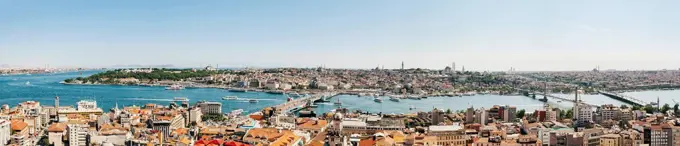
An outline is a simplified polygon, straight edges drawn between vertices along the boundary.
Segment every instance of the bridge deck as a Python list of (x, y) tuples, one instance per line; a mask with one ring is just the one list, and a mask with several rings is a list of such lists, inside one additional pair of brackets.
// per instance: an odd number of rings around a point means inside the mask
[(649, 103), (639, 99), (635, 98), (634, 97), (621, 94), (611, 92), (603, 91), (598, 91), (599, 93), (618, 100), (632, 104), (634, 104), (640, 106), (644, 106), (648, 104), (650, 104)]

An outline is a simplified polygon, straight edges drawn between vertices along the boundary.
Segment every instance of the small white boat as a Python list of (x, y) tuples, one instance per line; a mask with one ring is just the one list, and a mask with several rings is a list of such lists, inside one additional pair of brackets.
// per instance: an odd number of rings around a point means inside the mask
[(383, 100), (379, 98), (376, 98), (375, 97), (374, 102), (381, 103), (383, 102)]
[(185, 89), (184, 86), (176, 84), (174, 85), (169, 86), (171, 87), (167, 87), (164, 89), (169, 90), (181, 90)]
[(259, 101), (255, 99), (251, 99), (250, 98), (249, 103), (255, 103), (259, 102)]
[(28, 81), (24, 84), (27, 85), (31, 85), (30, 81)]
[(224, 100), (236, 100), (239, 98), (236, 96), (226, 96), (221, 98)]
[(400, 99), (395, 97), (390, 97), (390, 99), (388, 100), (396, 102), (400, 102)]

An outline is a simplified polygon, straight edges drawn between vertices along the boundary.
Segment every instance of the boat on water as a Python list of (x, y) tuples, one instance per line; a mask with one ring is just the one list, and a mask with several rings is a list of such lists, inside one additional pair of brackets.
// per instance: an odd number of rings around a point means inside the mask
[(31, 85), (30, 81), (28, 81), (24, 84), (27, 85)]
[(169, 87), (164, 88), (167, 90), (181, 90), (185, 89), (185, 87), (181, 85), (175, 84), (173, 85), (172, 85)]
[(236, 96), (226, 96), (221, 98), (224, 100), (236, 100), (239, 98)]
[(189, 101), (189, 99), (185, 97), (176, 97), (172, 99), (175, 101)]
[(289, 93), (286, 95), (289, 95), (291, 97), (301, 97), (302, 95), (298, 93), (294, 92), (293, 93)]
[(425, 96), (422, 96), (421, 99), (427, 99), (429, 97)]
[(335, 103), (334, 101), (334, 105), (335, 105), (339, 106), (343, 104), (339, 101), (341, 100), (339, 98)]
[(560, 103), (563, 101), (559, 100), (556, 102)]
[(237, 88), (233, 88), (228, 91), (233, 92), (248, 92), (248, 90), (247, 89)]
[(396, 102), (400, 102), (400, 99), (396, 97), (390, 97), (390, 99), (388, 100)]
[(284, 94), (284, 91), (278, 90), (269, 90), (267, 91), (266, 92), (266, 93), (273, 94)]
[(259, 101), (255, 99), (251, 99), (250, 98), (249, 103), (258, 103)]
[(415, 110), (416, 109), (415, 106), (411, 105), (409, 108), (409, 110)]
[(374, 102), (381, 103), (383, 102), (383, 100), (379, 98), (376, 98), (375, 97)]
[(417, 96), (409, 96), (406, 98), (416, 100), (421, 100), (421, 98)]

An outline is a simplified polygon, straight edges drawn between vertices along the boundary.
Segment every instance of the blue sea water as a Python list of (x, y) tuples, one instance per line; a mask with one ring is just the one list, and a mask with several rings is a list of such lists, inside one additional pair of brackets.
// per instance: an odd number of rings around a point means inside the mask
[[(223, 112), (228, 112), (237, 109), (242, 109), (247, 113), (258, 111), (262, 108), (282, 103), (286, 101), (285, 96), (258, 92), (249, 92), (245, 93), (231, 92), (223, 89), (207, 88), (188, 88), (184, 90), (166, 90), (162, 87), (129, 86), (107, 85), (67, 85), (58, 83), (68, 78), (85, 77), (102, 71), (87, 71), (82, 73), (76, 72), (48, 74), (18, 75), (0, 76), (0, 104), (6, 104), (14, 106), (21, 102), (31, 100), (38, 101), (43, 105), (54, 105), (54, 96), (60, 96), (60, 106), (72, 105), (81, 100), (96, 100), (98, 104), (102, 109), (107, 110), (114, 107), (116, 103), (120, 106), (141, 105), (148, 103), (167, 105), (176, 97), (187, 97), (192, 105), (198, 101), (214, 101), (223, 103)], [(245, 100), (221, 100), (225, 96), (237, 96)], [(258, 99), (259, 103), (249, 103), (247, 99)]]
[[(55, 96), (60, 96), (60, 105), (72, 105), (81, 100), (96, 100), (101, 108), (106, 110), (114, 107), (117, 102), (119, 106), (140, 105), (151, 103), (166, 105), (170, 103), (174, 97), (187, 97), (191, 104), (201, 100), (223, 102), (223, 111), (226, 112), (237, 109), (244, 109), (246, 113), (258, 111), (262, 108), (286, 102), (286, 97), (282, 95), (270, 94), (259, 92), (252, 92), (242, 93), (212, 88), (190, 88), (174, 91), (166, 90), (162, 87), (129, 86), (107, 85), (66, 85), (58, 83), (68, 78), (85, 77), (102, 71), (87, 71), (82, 73), (78, 72), (47, 74), (0, 76), (0, 104), (7, 104), (14, 106), (21, 102), (30, 100), (39, 101), (43, 105), (53, 105)], [(344, 108), (367, 111), (377, 113), (410, 113), (418, 111), (429, 111), (435, 108), (457, 110), (461, 110), (471, 106), (488, 108), (494, 105), (508, 105), (529, 111), (542, 108), (544, 103), (537, 100), (523, 96), (482, 95), (458, 97), (431, 97), (427, 99), (417, 100), (403, 99), (399, 102), (390, 101), (388, 97), (382, 97), (384, 103), (377, 103), (373, 101), (373, 97), (360, 97), (349, 95), (341, 95), (333, 98), (333, 102), (339, 98)], [(649, 102), (656, 101), (656, 97), (660, 98), (662, 104), (675, 104), (673, 100), (680, 101), (676, 95), (680, 95), (680, 90), (670, 91), (648, 91), (623, 93)], [(626, 103), (601, 95), (581, 95), (581, 99), (588, 103), (597, 105), (608, 104), (621, 105)], [(330, 103), (318, 103), (317, 113), (326, 112), (339, 107)], [(574, 104), (570, 102), (560, 102), (550, 99), (548, 103), (559, 108), (569, 108)], [(246, 100), (220, 100), (225, 96), (237, 96)], [(572, 99), (574, 95), (564, 94), (554, 94)], [(246, 99), (259, 99), (259, 103), (249, 103)], [(416, 109), (409, 109), (412, 105)], [(542, 98), (539, 94), (536, 98)]]

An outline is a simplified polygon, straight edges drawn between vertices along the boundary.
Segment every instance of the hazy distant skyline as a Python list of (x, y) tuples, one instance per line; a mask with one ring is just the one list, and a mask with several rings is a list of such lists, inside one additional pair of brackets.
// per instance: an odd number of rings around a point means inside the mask
[(321, 65), (331, 68), (373, 68), (381, 66), (398, 69), (404, 60), (406, 68), (426, 68), (441, 69), (455, 61), (458, 69), (465, 65), (466, 70), (507, 70), (513, 67), (520, 71), (535, 70), (589, 70), (599, 65), (603, 69), (680, 69), (680, 16), (679, 1), (671, 0), (649, 1), (532, 0), (500, 1), (444, 1), (370, 0), (316, 1), (300, 0), (278, 1), (183, 1), (179, 0), (119, 1), (88, 1), (76, 0), (42, 1), (0, 0), (0, 65), (41, 67), (47, 64), (54, 66), (110, 67), (116, 65), (159, 65), (170, 64), (180, 67), (195, 67), (218, 64), (222, 67), (313, 67)]

